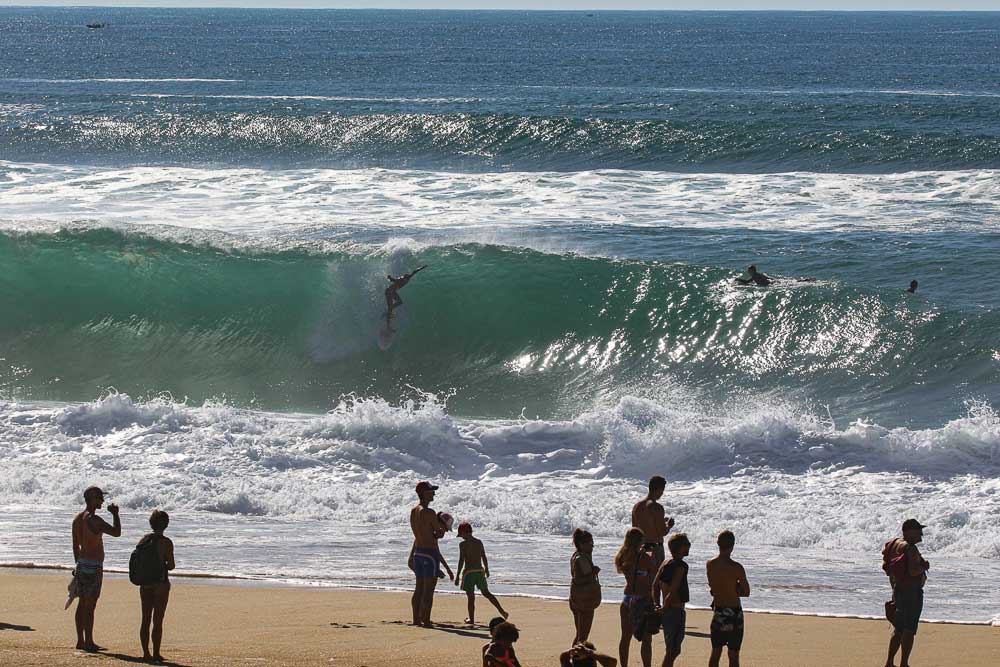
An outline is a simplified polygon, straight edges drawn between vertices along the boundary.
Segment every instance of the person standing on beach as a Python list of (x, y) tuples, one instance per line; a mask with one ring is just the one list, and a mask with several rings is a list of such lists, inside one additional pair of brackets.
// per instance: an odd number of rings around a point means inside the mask
[[(141, 561), (150, 563), (149, 569), (156, 571), (147, 573), (148, 578), (156, 581), (140, 584), (141, 614), (140, 641), (143, 652), (143, 659), (147, 661), (165, 662), (160, 652), (163, 622), (171, 588), (168, 572), (175, 568), (173, 542), (163, 534), (169, 523), (169, 516), (165, 511), (154, 510), (150, 516), (149, 523), (153, 532), (144, 536), (137, 545), (136, 551), (143, 554), (148, 548), (150, 557)], [(153, 651), (149, 653), (150, 629), (151, 622)]]
[(924, 526), (915, 519), (907, 519), (902, 526), (902, 539), (896, 538), (887, 543), (883, 552), (884, 566), (893, 590), (894, 616), (892, 620), (894, 630), (889, 643), (886, 667), (893, 667), (896, 654), (901, 648), (901, 658), (900, 667), (909, 667), (909, 660), (918, 626), (923, 604), (923, 589), (930, 565), (922, 556), (917, 546), (921, 541)]
[(735, 536), (731, 531), (725, 530), (718, 537), (719, 555), (707, 562), (707, 576), (712, 599), (713, 619), (710, 626), (710, 636), (712, 651), (709, 662), (709, 667), (719, 667), (723, 648), (728, 648), (729, 667), (739, 667), (739, 656), (744, 634), (744, 621), (741, 599), (750, 595), (750, 586), (743, 566), (731, 558), (735, 543)]
[(691, 544), (684, 532), (670, 536), (668, 547), (672, 559), (662, 564), (654, 580), (652, 594), (654, 603), (662, 609), (662, 626), (666, 647), (663, 667), (672, 667), (681, 653), (681, 647), (685, 634), (686, 614), (685, 605), (690, 599), (687, 574), (690, 566), (683, 560), (688, 554)]
[(429, 507), (429, 503), (433, 501), (437, 488), (425, 480), (415, 485), (419, 501), (410, 511), (410, 526), (414, 536), (414, 541), (408, 560), (408, 566), (416, 576), (415, 590), (411, 602), (414, 625), (433, 627), (430, 618), (432, 609), (434, 592), (442, 559), (438, 546), (438, 539), (444, 536), (446, 529), (436, 512)]
[(648, 485), (648, 494), (644, 499), (635, 504), (632, 510), (632, 526), (641, 530), (645, 536), (645, 548), (651, 549), (655, 555), (655, 567), (659, 567), (665, 558), (664, 547), (664, 539), (674, 525), (674, 519), (666, 517), (663, 506), (658, 502), (665, 490), (666, 482), (665, 478), (657, 475), (650, 479)]
[(472, 527), (470, 523), (464, 522), (459, 525), (457, 534), (463, 540), (460, 546), (460, 556), (454, 578), (456, 586), (460, 586), (467, 595), (468, 603), (468, 617), (465, 622), (471, 626), (475, 626), (475, 592), (477, 587), (483, 595), (499, 612), (506, 619), (508, 615), (496, 597), (489, 591), (487, 580), (490, 575), (488, 561), (483, 543), (472, 535)]
[(592, 555), (594, 540), (590, 532), (578, 527), (574, 532), (573, 539), (576, 550), (571, 559), (571, 582), (569, 604), (574, 617), (575, 635), (573, 645), (586, 641), (591, 630), (595, 610), (600, 605), (602, 597), (601, 587), (598, 576), (601, 569), (593, 564)]
[(653, 553), (645, 543), (645, 539), (641, 529), (633, 527), (628, 530), (623, 543), (615, 557), (614, 562), (617, 571), (625, 576), (626, 584), (623, 600), (620, 608), (621, 634), (619, 646), (619, 660), (622, 667), (627, 667), (632, 637), (634, 636), (641, 641), (640, 655), (643, 667), (652, 667), (652, 634), (649, 630), (648, 621), (649, 614), (653, 612), (653, 602), (651, 596), (651, 582), (658, 566)]
[(72, 524), (73, 552), (76, 566), (73, 574), (78, 602), (75, 617), (77, 640), (76, 649), (92, 652), (102, 650), (94, 641), (93, 634), (96, 606), (102, 590), (104, 553), (103, 538), (105, 534), (115, 537), (121, 536), (121, 524), (118, 507), (113, 503), (107, 507), (113, 518), (113, 526), (95, 513), (104, 503), (104, 491), (93, 485), (84, 491), (85, 509), (76, 515)]

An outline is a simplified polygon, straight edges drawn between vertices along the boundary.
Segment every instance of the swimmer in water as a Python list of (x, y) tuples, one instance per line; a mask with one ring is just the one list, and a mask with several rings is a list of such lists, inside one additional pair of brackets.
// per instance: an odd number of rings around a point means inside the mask
[(749, 278), (736, 278), (737, 282), (743, 285), (749, 285), (752, 283), (758, 286), (769, 286), (773, 280), (766, 275), (758, 271), (755, 265), (750, 265), (748, 268)]
[(910, 285), (907, 291), (909, 293), (915, 293), (918, 287), (918, 281), (916, 280), (911, 280)]

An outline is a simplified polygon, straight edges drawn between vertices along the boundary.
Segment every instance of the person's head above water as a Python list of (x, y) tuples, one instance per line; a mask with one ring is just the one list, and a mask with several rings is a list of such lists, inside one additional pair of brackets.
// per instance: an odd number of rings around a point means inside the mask
[(757, 268), (755, 265), (751, 265), (748, 267), (748, 271), (751, 275), (757, 273)]
[(911, 280), (909, 288), (907, 291), (911, 293), (913, 293), (917, 290), (918, 286), (918, 281), (916, 280)]

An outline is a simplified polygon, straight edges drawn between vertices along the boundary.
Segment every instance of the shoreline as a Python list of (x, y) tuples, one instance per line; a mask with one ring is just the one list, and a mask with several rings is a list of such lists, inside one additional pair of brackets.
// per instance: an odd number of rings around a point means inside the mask
[[(399, 592), (310, 587), (242, 585), (224, 587), (205, 579), (175, 580), (165, 621), (163, 652), (172, 663), (186, 667), (302, 666), (397, 667), (404, 664), (432, 664), (438, 667), (464, 667), (476, 663), (488, 635), (484, 625), (495, 613), (482, 597), (477, 597), (478, 626), (464, 625), (466, 601), (456, 594), (437, 597), (433, 617), (437, 627), (429, 629), (409, 626), (409, 595)], [(107, 650), (94, 656), (73, 650), (73, 612), (63, 610), (67, 577), (36, 570), (28, 574), (11, 567), (0, 570), (4, 594), (0, 607), (0, 663), (23, 667), (66, 667), (79, 665), (80, 658), (111, 666), (138, 660), (139, 597), (136, 588), (118, 576), (106, 578), (96, 617), (95, 637)], [(802, 664), (865, 665), (883, 659), (889, 626), (884, 620), (844, 619), (747, 612), (747, 636), (740, 660), (749, 667), (797, 667)], [(516, 651), (525, 666), (556, 665), (558, 653), (570, 645), (573, 634), (571, 613), (565, 602), (500, 596), (522, 634)], [(980, 667), (995, 653), (1000, 627), (922, 624), (914, 654), (914, 662), (959, 667)], [(708, 633), (711, 613), (690, 609), (681, 665), (705, 664), (710, 648)], [(620, 629), (618, 604), (607, 602), (598, 607), (591, 639), (602, 651), (616, 656)], [(662, 635), (653, 642), (654, 664), (663, 657)], [(633, 641), (631, 665), (638, 665), (638, 644)]]
[[(325, 590), (367, 593), (409, 594), (411, 590), (404, 586), (376, 586), (348, 585), (323, 581), (297, 578), (280, 579), (255, 577), (239, 575), (219, 575), (208, 573), (170, 572), (171, 579), (191, 579), (198, 585), (205, 585), (269, 589)], [(743, 610), (748, 614), (805, 618), (883, 621), (884, 617), (875, 615), (843, 614), (832, 612), (804, 612), (775, 609), (755, 609), (746, 605)], [(73, 568), (69, 566), (26, 563), (0, 563), (0, 577), (10, 572), (16, 576), (49, 575), (54, 572), (71, 572)], [(936, 625), (946, 625), (976, 627), (1000, 627), (1000, 619), (978, 620), (962, 620), (921, 618), (921, 623)], [(551, 602), (567, 602), (569, 597), (519, 593), (502, 593), (498, 597)], [(107, 579), (127, 580), (128, 571), (124, 569), (109, 568), (104, 570)], [(463, 592), (449, 588), (436, 589), (435, 596), (465, 596)], [(688, 604), (685, 609), (696, 611), (709, 611), (711, 607)], [(616, 595), (603, 604), (618, 604), (621, 599)]]

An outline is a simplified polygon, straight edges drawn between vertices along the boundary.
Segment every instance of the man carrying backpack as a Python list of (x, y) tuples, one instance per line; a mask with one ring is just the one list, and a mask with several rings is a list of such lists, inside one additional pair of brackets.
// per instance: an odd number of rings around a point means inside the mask
[(923, 587), (927, 577), (926, 573), (930, 565), (922, 557), (916, 545), (922, 541), (923, 526), (915, 519), (907, 519), (902, 526), (902, 539), (896, 538), (886, 543), (883, 553), (883, 569), (889, 577), (893, 592), (893, 599), (889, 606), (895, 610), (891, 619), (894, 629), (889, 645), (886, 667), (894, 667), (895, 654), (901, 649), (901, 660), (900, 667), (909, 667), (909, 660), (923, 605)]

